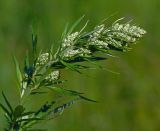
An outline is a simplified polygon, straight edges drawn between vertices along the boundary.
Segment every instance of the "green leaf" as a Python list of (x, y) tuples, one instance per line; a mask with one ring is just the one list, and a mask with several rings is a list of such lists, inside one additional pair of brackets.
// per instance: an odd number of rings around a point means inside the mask
[(46, 92), (34, 91), (33, 91), (29, 94), (33, 95), (38, 94), (44, 94), (48, 92)]
[(28, 69), (30, 65), (29, 62), (29, 55), (27, 51), (25, 58), (25, 69)]
[(48, 113), (45, 117), (46, 119), (50, 119), (49, 120), (54, 118), (58, 115), (62, 114), (64, 110), (65, 109), (76, 103), (77, 100), (78, 102), (79, 98), (77, 98), (72, 100), (71, 100), (68, 102), (64, 104), (62, 104), (62, 105), (55, 108)]
[(70, 101), (62, 105), (55, 108), (53, 112), (56, 113), (62, 112), (63, 110), (69, 107), (74, 104), (75, 104), (76, 101), (80, 99), (77, 98), (75, 99)]
[(82, 94), (84, 93), (80, 93), (72, 90), (68, 90), (60, 87), (48, 87), (48, 88), (53, 90), (64, 95), (73, 96), (80, 96), (78, 95)]
[(14, 55), (14, 60), (16, 68), (17, 80), (18, 80), (19, 88), (19, 92), (21, 87), (22, 81), (22, 75), (20, 69), (19, 64), (15, 56)]
[(101, 69), (102, 69), (104, 68), (100, 65), (99, 65), (93, 61), (87, 58), (85, 58), (83, 59), (94, 65)]
[(75, 67), (73, 66), (75, 65), (73, 65), (61, 60), (61, 63), (69, 69), (73, 71), (75, 71), (81, 74), (81, 72)]
[(82, 99), (88, 101), (93, 102), (97, 102), (94, 100), (92, 100), (81, 95), (84, 93), (80, 93), (76, 91), (70, 90), (65, 89), (60, 87), (47, 87), (55, 91), (64, 95), (71, 96), (77, 96)]
[(105, 68), (91, 60), (87, 58), (84, 58), (84, 59), (97, 67), (102, 70), (104, 70), (111, 73), (119, 75), (119, 73), (106, 68)]
[(68, 26), (70, 24), (67, 23), (64, 30), (62, 34), (62, 38), (61, 36), (62, 40), (64, 40), (67, 34)]
[(79, 97), (84, 100), (92, 102), (97, 102), (97, 101), (90, 99), (80, 95)]
[(34, 30), (33, 28), (32, 35), (32, 42), (33, 54), (33, 58), (35, 61), (37, 50), (37, 35), (34, 31)]
[(84, 15), (76, 21), (70, 29), (67, 34), (67, 35), (71, 34), (77, 25), (81, 22), (84, 17)]
[(7, 99), (4, 93), (3, 92), (2, 90), (2, 94), (5, 101), (7, 105), (11, 112), (12, 115), (13, 111), (13, 110), (11, 105)]
[(27, 122), (28, 123), (34, 121), (39, 121), (44, 119), (38, 118), (29, 118), (27, 119), (21, 119), (16, 122)]
[(7, 114), (7, 116), (11, 117), (11, 113), (9, 112), (7, 108), (0, 103), (0, 106), (3, 111)]
[(54, 47), (54, 44), (52, 44), (50, 48), (49, 55), (49, 60), (52, 60), (52, 58), (54, 54), (53, 55), (54, 49), (53, 51)]
[(83, 31), (87, 26), (89, 22), (90, 21), (87, 21), (80, 31), (79, 33), (82, 33)]
[(37, 112), (35, 112), (35, 116), (41, 117), (45, 116), (43, 115), (48, 112), (53, 106), (53, 105), (57, 102), (53, 101), (49, 103), (47, 101), (42, 107), (41, 105), (40, 110), (39, 108)]
[(36, 113), (34, 112), (25, 112), (21, 114), (21, 117), (26, 116), (32, 115)]

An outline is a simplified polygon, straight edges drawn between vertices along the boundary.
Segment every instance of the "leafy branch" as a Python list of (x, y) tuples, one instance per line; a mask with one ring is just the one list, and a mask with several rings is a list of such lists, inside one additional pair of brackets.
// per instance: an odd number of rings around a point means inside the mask
[[(62, 34), (61, 43), (58, 48), (55, 54), (52, 49), (48, 52), (45, 53), (41, 52), (37, 53), (37, 36), (33, 31), (32, 38), (32, 48), (33, 46), (32, 55), (31, 59), (27, 53), (26, 55), (24, 64), (24, 68), (22, 71), (16, 58), (14, 57), (16, 67), (18, 86), (20, 97), (20, 102), (14, 109), (11, 105), (9, 101), (3, 91), (2, 93), (6, 106), (0, 102), (0, 106), (4, 112), (4, 114), (8, 123), (8, 127), (4, 130), (9, 131), (22, 131), (37, 130), (42, 131), (39, 129), (32, 129), (33, 126), (43, 120), (48, 120), (52, 119), (61, 114), (63, 110), (67, 108), (79, 100), (84, 100), (93, 102), (97, 102), (84, 96), (84, 94), (79, 92), (68, 89), (63, 88), (62, 85), (65, 81), (61, 79), (61, 69), (69, 69), (76, 72), (82, 74), (82, 70), (87, 70), (93, 67), (84, 65), (85, 61), (99, 68), (104, 69), (101, 66), (96, 64), (96, 61), (106, 60), (105, 55), (99, 56), (97, 55), (97, 51), (108, 55), (112, 55), (110, 51), (119, 51), (124, 52), (130, 50), (130, 46), (139, 40), (146, 32), (146, 31), (140, 28), (129, 23), (120, 24), (121, 19), (116, 21), (109, 27), (103, 24), (96, 26), (93, 30), (89, 32), (85, 32), (85, 29), (88, 24), (88, 20), (79, 32), (73, 32), (77, 26), (82, 20), (84, 16), (78, 20), (74, 23), (72, 27), (68, 28), (68, 24)], [(25, 98), (30, 96), (39, 94), (40, 95), (49, 92), (50, 90), (54, 92), (59, 94), (60, 97), (70, 97), (71, 99), (65, 103), (60, 104), (56, 99), (53, 101), (44, 103), (40, 108), (34, 111), (26, 111), (24, 106)]]

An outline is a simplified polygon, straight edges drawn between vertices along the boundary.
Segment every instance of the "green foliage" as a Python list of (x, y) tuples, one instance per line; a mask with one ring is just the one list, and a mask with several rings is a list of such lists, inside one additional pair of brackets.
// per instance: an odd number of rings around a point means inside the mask
[(22, 74), (21, 73), (19, 64), (15, 56), (14, 55), (14, 60), (16, 68), (16, 72), (18, 83), (18, 87), (20, 92), (21, 88), (20, 90), (22, 83)]
[[(95, 62), (99, 60), (104, 60), (107, 58), (103, 56), (97, 56), (97, 52), (100, 52), (104, 54), (111, 55), (108, 51), (126, 51), (129, 49), (130, 45), (134, 43), (147, 32), (137, 26), (133, 26), (127, 23), (123, 24), (118, 24), (119, 20), (113, 23), (111, 27), (107, 27), (104, 23), (95, 27), (92, 31), (88, 32), (84, 32), (85, 27), (87, 26), (88, 22), (85, 24), (79, 32), (73, 32), (78, 25), (82, 20), (84, 16), (77, 20), (69, 30), (67, 25), (62, 35), (62, 39), (58, 49), (55, 53), (51, 47), (50, 52), (45, 53), (41, 52), (37, 53), (37, 35), (33, 31), (32, 38), (32, 45), (33, 49), (32, 58), (32, 62), (29, 61), (29, 56), (27, 53), (25, 60), (23, 74), (20, 70), (19, 64), (15, 57), (14, 58), (19, 86), (20, 90), (20, 101), (14, 109), (13, 108), (6, 97), (2, 91), (2, 95), (4, 99), (7, 106), (5, 106), (0, 102), (0, 106), (4, 112), (8, 122), (8, 127), (5, 129), (8, 131), (14, 130), (15, 131), (26, 130), (24, 131), (39, 130), (41, 129), (32, 129), (33, 126), (41, 121), (52, 119), (61, 114), (63, 110), (69, 107), (73, 104), (79, 100), (83, 100), (93, 102), (97, 102), (84, 96), (84, 94), (73, 90), (62, 88), (60, 84), (63, 84), (64, 80), (61, 80), (61, 70), (66, 68), (79, 73), (83, 74), (81, 70), (88, 69), (92, 68), (92, 64), (98, 68), (103, 69), (103, 67)], [(47, 102), (38, 109), (34, 111), (26, 111), (24, 105), (25, 97), (28, 97), (39, 94), (48, 93), (48, 89), (50, 89), (61, 97), (70, 97), (70, 100), (61, 104), (55, 100), (51, 102)], [(91, 64), (89, 66), (82, 65), (85, 61)], [(58, 106), (52, 106), (56, 104)]]

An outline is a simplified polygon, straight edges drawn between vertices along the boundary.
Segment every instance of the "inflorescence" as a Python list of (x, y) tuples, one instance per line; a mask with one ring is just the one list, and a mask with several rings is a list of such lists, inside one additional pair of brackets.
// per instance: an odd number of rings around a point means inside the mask
[[(69, 31), (67, 29), (65, 32), (62, 40), (57, 51), (54, 54), (52, 48), (49, 52), (37, 54), (36, 50), (37, 40), (37, 36), (33, 34), (32, 40), (33, 48), (33, 57), (32, 64), (28, 55), (25, 60), (24, 74), (20, 69), (18, 63), (16, 59), (15, 60), (18, 82), (19, 84), (20, 102), (14, 110), (2, 91), (2, 94), (7, 106), (10, 110), (0, 103), (0, 106), (3, 110), (7, 119), (9, 127), (5, 131), (16, 130), (14, 131), (23, 130), (27, 130), (35, 124), (40, 120), (53, 119), (57, 114), (61, 114), (65, 108), (67, 108), (78, 100), (81, 99), (89, 101), (96, 102), (83, 96), (83, 94), (72, 90), (65, 89), (59, 85), (66, 81), (60, 79), (61, 77), (60, 73), (61, 69), (67, 68), (77, 72), (81, 73), (80, 69), (87, 69), (90, 67), (78, 63), (85, 61), (90, 62), (95, 65), (97, 64), (93, 63), (98, 60), (104, 60), (106, 57), (97, 56), (97, 52), (105, 53), (110, 55), (110, 51), (127, 51), (131, 45), (137, 42), (146, 32), (146, 31), (139, 27), (128, 23), (122, 24), (119, 23), (119, 20), (113, 23), (112, 27), (108, 27), (104, 24), (99, 25), (95, 27), (92, 31), (88, 32), (83, 31), (87, 24), (78, 32), (73, 32), (75, 25), (79, 23), (82, 18), (75, 24)], [(26, 112), (23, 104), (24, 98), (30, 95), (41, 94), (46, 93), (45, 89), (50, 89), (55, 92), (61, 95), (61, 97), (66, 96), (70, 96), (73, 98), (68, 102), (63, 104), (56, 107), (52, 105), (54, 105), (57, 101), (47, 102), (37, 110), (35, 112), (29, 111)]]
[(137, 26), (133, 26), (127, 23), (128, 24), (124, 24), (114, 23), (111, 27), (107, 27), (103, 24), (95, 27), (93, 31), (91, 33), (85, 34), (81, 34), (78, 32), (73, 33), (66, 36), (66, 37), (62, 43), (61, 54), (60, 52), (61, 59), (67, 60), (76, 58), (77, 56), (80, 57), (91, 55), (96, 51), (102, 49), (107, 51), (110, 50), (119, 50), (124, 51), (128, 50), (130, 45), (133, 43), (137, 42), (146, 32), (146, 31)]

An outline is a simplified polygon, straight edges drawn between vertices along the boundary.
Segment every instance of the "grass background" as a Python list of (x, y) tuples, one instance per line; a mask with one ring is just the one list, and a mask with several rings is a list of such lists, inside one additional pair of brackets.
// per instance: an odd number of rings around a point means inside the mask
[[(15, 54), (22, 65), (25, 52), (31, 48), (31, 24), (33, 20), (38, 21), (38, 25), (39, 47), (45, 50), (50, 47), (51, 43), (56, 43), (60, 37), (62, 31), (66, 22), (72, 23), (85, 13), (87, 21), (88, 18), (90, 22), (88, 29), (92, 29), (94, 25), (98, 23), (105, 18), (116, 12), (119, 13), (110, 19), (109, 23), (121, 17), (126, 17), (127, 20), (134, 19), (133, 23), (136, 23), (146, 29), (148, 33), (138, 44), (133, 46), (133, 51), (126, 53), (116, 53), (120, 58), (110, 58), (105, 62), (101, 63), (107, 68), (120, 73), (120, 75), (110, 73), (99, 70), (95, 71), (89, 71), (88, 73), (92, 78), (85, 77), (77, 74), (71, 71), (64, 71), (64, 77), (70, 81), (65, 86), (65, 87), (85, 92), (89, 97), (98, 100), (99, 104), (80, 102), (69, 109), (61, 116), (49, 122), (42, 123), (37, 127), (42, 128), (47, 128), (51, 131), (92, 131), (160, 131), (160, 89), (159, 85), (160, 77), (160, 26), (159, 27), (160, 17), (159, 13), (160, 9), (160, 0), (133, 0), (135, 1), (125, 0), (121, 1), (117, 0), (62, 0), (22, 0), (1, 0), (0, 3), (0, 90), (4, 90), (14, 107), (18, 101), (16, 86), (15, 72), (12, 55)], [(41, 101), (52, 98), (52, 93), (42, 98), (32, 100), (27, 104), (33, 108), (35, 102), (38, 103)], [(2, 113), (0, 116), (0, 130), (3, 130), (6, 123)], [(2, 96), (0, 96), (0, 100), (2, 101)]]

